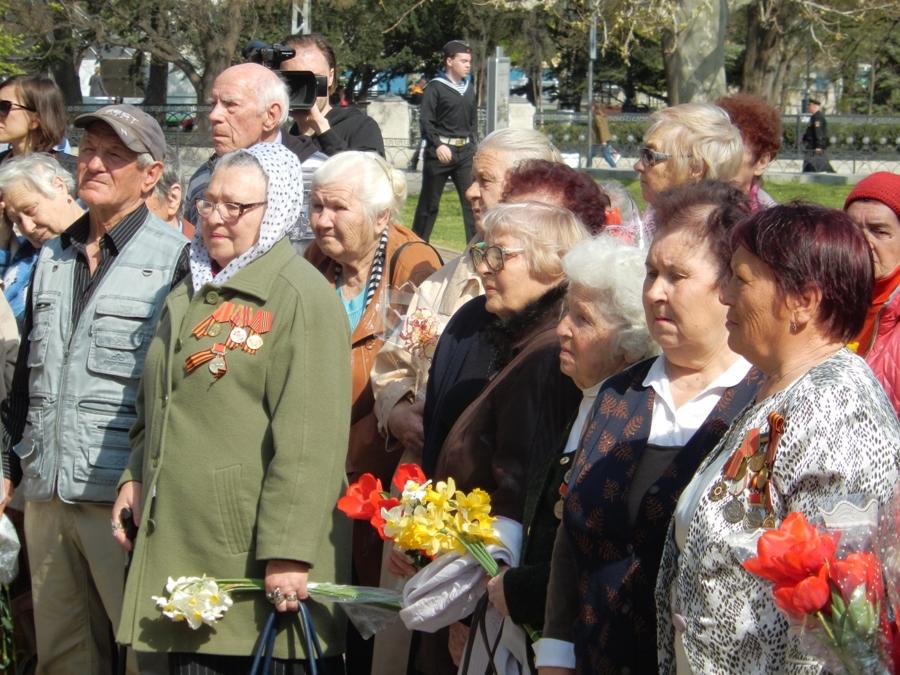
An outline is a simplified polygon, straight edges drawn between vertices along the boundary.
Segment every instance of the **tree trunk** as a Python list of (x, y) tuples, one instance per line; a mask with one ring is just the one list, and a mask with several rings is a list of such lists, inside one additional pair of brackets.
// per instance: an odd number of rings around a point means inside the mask
[(47, 65), (52, 77), (63, 93), (67, 105), (80, 105), (83, 101), (80, 86), (80, 82), (77, 72), (75, 51), (71, 41), (71, 37), (64, 28), (58, 28), (53, 30), (53, 40), (64, 47), (58, 46), (52, 50), (54, 55)]
[(725, 0), (679, 0), (676, 9), (676, 31), (668, 31), (662, 40), (669, 104), (674, 105), (695, 101), (713, 100), (726, 93), (724, 61), (724, 49), (729, 10)]
[(167, 84), (169, 67), (169, 63), (155, 57), (151, 57), (149, 75), (146, 86), (144, 104), (150, 106), (165, 106), (167, 98)]

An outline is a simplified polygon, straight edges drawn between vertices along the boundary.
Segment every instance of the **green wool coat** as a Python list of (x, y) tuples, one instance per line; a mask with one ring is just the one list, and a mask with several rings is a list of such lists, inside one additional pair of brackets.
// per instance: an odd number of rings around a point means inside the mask
[[(150, 596), (163, 595), (167, 577), (208, 575), (216, 578), (263, 577), (268, 559), (300, 560), (311, 564), (310, 580), (349, 583), (350, 521), (334, 508), (343, 486), (351, 404), (351, 386), (348, 321), (334, 290), (284, 239), (220, 287), (205, 286), (193, 294), (189, 278), (171, 292), (148, 351), (135, 424), (131, 433), (132, 458), (120, 481), (142, 481), (143, 516), (127, 583), (118, 639), (140, 651), (251, 655), (271, 607), (260, 592), (236, 593), (234, 605), (215, 626), (192, 630), (163, 616)], [(186, 374), (185, 358), (227, 338), (230, 323), (215, 337), (193, 338), (191, 330), (226, 300), (271, 311), (274, 326), (255, 355), (237, 349), (227, 352), (227, 373), (217, 381), (206, 364)], [(327, 656), (343, 652), (345, 619), (329, 605), (310, 602), (314, 621)], [(275, 654), (279, 658), (305, 658), (294, 621), (280, 632)]]

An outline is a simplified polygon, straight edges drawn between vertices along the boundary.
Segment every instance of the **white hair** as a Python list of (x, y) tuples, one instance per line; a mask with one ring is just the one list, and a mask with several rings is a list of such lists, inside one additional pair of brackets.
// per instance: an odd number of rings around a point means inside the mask
[(671, 154), (670, 160), (677, 175), (686, 179), (694, 169), (699, 170), (701, 179), (729, 181), (737, 175), (743, 160), (743, 144), (740, 131), (731, 121), (727, 113), (720, 107), (707, 103), (686, 103), (663, 109), (652, 114), (644, 137), (645, 141), (655, 134), (663, 140), (662, 146), (655, 149)]
[(290, 111), (289, 92), (286, 82), (275, 73), (270, 70), (271, 76), (262, 77), (257, 81), (256, 90), (260, 113), (265, 113), (272, 103), (278, 103), (281, 111), (281, 115), (278, 121), (278, 126), (284, 125), (288, 118)]
[(352, 184), (354, 196), (361, 204), (368, 218), (373, 222), (383, 211), (389, 211), (392, 221), (396, 221), (406, 199), (407, 194), (406, 177), (393, 167), (383, 158), (375, 152), (345, 151), (330, 157), (314, 173), (312, 179), (312, 189), (325, 185), (340, 183)]
[(563, 162), (562, 157), (559, 151), (543, 133), (533, 129), (513, 128), (497, 129), (487, 135), (478, 145), (476, 152), (491, 151), (507, 155), (511, 168), (523, 161), (538, 159), (554, 162)]
[(0, 192), (7, 190), (9, 186), (23, 180), (27, 185), (48, 198), (53, 198), (57, 193), (54, 184), (54, 179), (60, 179), (65, 186), (68, 193), (74, 196), (75, 182), (70, 173), (63, 168), (55, 158), (46, 153), (33, 153), (11, 158), (0, 167)]
[(574, 213), (567, 209), (549, 204), (525, 201), (498, 205), (486, 211), (482, 219), (482, 226), (485, 241), (491, 242), (505, 235), (520, 240), (530, 270), (534, 275), (563, 276), (561, 258), (576, 244), (589, 236), (587, 229)]
[(602, 233), (596, 237), (577, 243), (563, 258), (562, 265), (569, 282), (570, 291), (574, 288), (581, 290), (590, 298), (596, 311), (616, 326), (613, 345), (631, 364), (658, 353), (658, 347), (651, 338), (647, 327), (642, 298), (642, 290), (645, 273), (645, 253), (638, 248), (624, 243), (611, 235)]

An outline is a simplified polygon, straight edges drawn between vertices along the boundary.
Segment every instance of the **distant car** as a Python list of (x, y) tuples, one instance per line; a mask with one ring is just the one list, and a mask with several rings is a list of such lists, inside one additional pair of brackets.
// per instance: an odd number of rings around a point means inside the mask
[(184, 112), (175, 111), (166, 113), (165, 124), (166, 129), (178, 129), (185, 132), (193, 131), (195, 126), (195, 122), (193, 114), (189, 112)]
[(510, 72), (509, 81), (510, 91), (523, 88), (527, 85), (528, 77), (524, 70), (520, 68), (511, 68)]

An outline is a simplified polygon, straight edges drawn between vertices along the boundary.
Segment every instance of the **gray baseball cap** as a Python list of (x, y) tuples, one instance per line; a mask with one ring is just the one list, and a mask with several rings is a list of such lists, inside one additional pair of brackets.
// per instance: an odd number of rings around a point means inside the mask
[(106, 123), (116, 134), (125, 146), (137, 153), (149, 153), (155, 161), (164, 161), (166, 149), (166, 141), (162, 130), (156, 120), (138, 107), (127, 104), (117, 104), (103, 107), (94, 112), (79, 115), (74, 121), (75, 127), (84, 128), (95, 121)]

